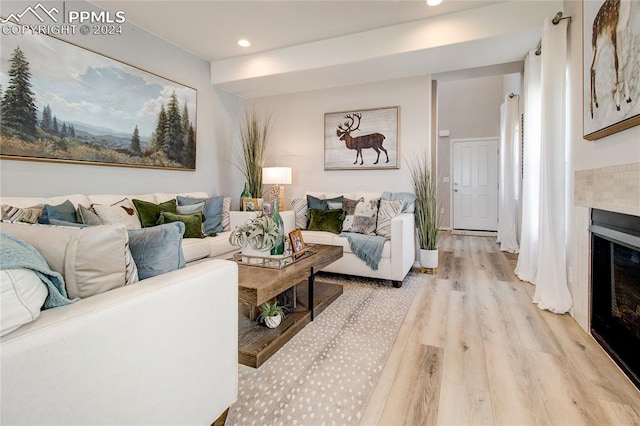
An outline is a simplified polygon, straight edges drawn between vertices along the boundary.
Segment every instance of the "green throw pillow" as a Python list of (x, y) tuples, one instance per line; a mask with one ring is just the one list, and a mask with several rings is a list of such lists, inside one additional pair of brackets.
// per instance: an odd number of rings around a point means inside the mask
[(327, 210), (313, 209), (309, 209), (310, 218), (310, 222), (307, 229), (310, 230), (332, 232), (330, 233), (339, 234), (342, 230), (342, 224), (345, 217), (344, 211), (341, 209), (331, 209)]
[(205, 236), (202, 230), (203, 218), (203, 214), (199, 212), (187, 215), (182, 215), (176, 214), (166, 211), (162, 211), (157, 224), (163, 224), (177, 222), (182, 222), (185, 226), (184, 238), (204, 238)]
[(170, 212), (176, 214), (176, 200), (171, 200), (158, 204), (153, 203), (136, 199), (132, 199), (132, 202), (136, 208), (142, 227), (148, 227), (155, 226), (158, 222), (161, 212), (164, 211)]

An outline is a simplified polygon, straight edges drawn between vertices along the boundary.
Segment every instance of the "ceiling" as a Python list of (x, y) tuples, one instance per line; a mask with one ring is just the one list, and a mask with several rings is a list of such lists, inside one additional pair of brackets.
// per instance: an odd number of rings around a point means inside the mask
[[(524, 54), (538, 43), (544, 16), (552, 15), (562, 8), (562, 0), (520, 0), (502, 1), (480, 0), (444, 0), (440, 6), (429, 7), (424, 0), (358, 0), (236, 1), (91, 0), (96, 6), (110, 11), (125, 10), (127, 21), (211, 63), (211, 80), (213, 85), (243, 97), (268, 96), (429, 74), (445, 79), (473, 77), (476, 69), (479, 75), (507, 73), (521, 70)], [(242, 37), (252, 42), (249, 48), (238, 47), (237, 42)]]
[[(446, 0), (437, 7), (429, 7), (424, 0), (343, 0), (321, 1), (308, 0), (286, 1), (244, 1), (188, 0), (184, 1), (168, 0), (95, 0), (91, 2), (101, 8), (113, 11), (121, 10), (126, 12), (126, 20), (205, 60), (214, 61), (302, 44), (428, 18), (441, 15), (484, 6), (501, 2), (486, 0)], [(253, 44), (247, 48), (238, 47), (237, 40), (245, 38)]]

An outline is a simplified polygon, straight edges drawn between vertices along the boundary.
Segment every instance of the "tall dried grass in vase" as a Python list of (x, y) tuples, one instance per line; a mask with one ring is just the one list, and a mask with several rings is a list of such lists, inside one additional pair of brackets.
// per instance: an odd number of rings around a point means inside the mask
[(414, 192), (416, 196), (415, 207), (415, 219), (420, 248), (424, 250), (434, 250), (438, 248), (438, 231), (439, 225), (438, 202), (435, 183), (432, 178), (429, 157), (425, 151), (422, 155), (417, 157), (412, 161), (408, 163), (408, 167), (413, 186)]
[(241, 124), (240, 134), (241, 140), (240, 146), (235, 146), (234, 153), (235, 164), (245, 177), (249, 191), (254, 198), (261, 198), (263, 195), (262, 180), (262, 169), (266, 163), (266, 150), (271, 129), (271, 113), (260, 113), (254, 108), (245, 112), (245, 116)]

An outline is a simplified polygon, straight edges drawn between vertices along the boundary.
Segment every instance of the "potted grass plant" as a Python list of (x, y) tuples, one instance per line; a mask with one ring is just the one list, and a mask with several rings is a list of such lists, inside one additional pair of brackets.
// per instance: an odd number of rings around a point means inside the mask
[(279, 306), (277, 301), (273, 303), (267, 302), (261, 305), (261, 312), (257, 319), (258, 323), (263, 323), (269, 328), (275, 328), (280, 325), (283, 318), (284, 320), (285, 314), (283, 308)]
[(242, 173), (245, 179), (247, 192), (248, 190), (249, 198), (262, 198), (263, 193), (262, 176), (262, 169), (266, 163), (266, 150), (271, 129), (271, 113), (266, 113), (262, 114), (253, 108), (245, 111), (245, 115), (241, 124), (240, 135), (240, 145), (234, 145), (234, 162), (236, 166)]
[(431, 269), (435, 270), (438, 266), (438, 231), (439, 225), (438, 202), (435, 183), (432, 177), (429, 158), (426, 151), (409, 163), (408, 167), (414, 190), (416, 196), (415, 207), (415, 220), (417, 231), (420, 250), (419, 258), (422, 269)]

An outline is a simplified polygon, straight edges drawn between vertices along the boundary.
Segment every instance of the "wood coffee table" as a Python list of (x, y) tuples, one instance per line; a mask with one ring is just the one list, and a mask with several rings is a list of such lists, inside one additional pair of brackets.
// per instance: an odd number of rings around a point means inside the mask
[[(315, 315), (321, 312), (343, 293), (342, 286), (315, 280), (315, 273), (343, 256), (343, 248), (339, 246), (317, 245), (317, 252), (281, 269), (274, 269), (238, 264), (239, 305), (239, 363), (256, 368), (261, 365), (308, 323), (313, 320)], [(287, 310), (286, 316), (278, 327), (273, 329), (257, 324), (254, 318), (257, 307), (296, 286), (297, 299), (296, 308)]]

